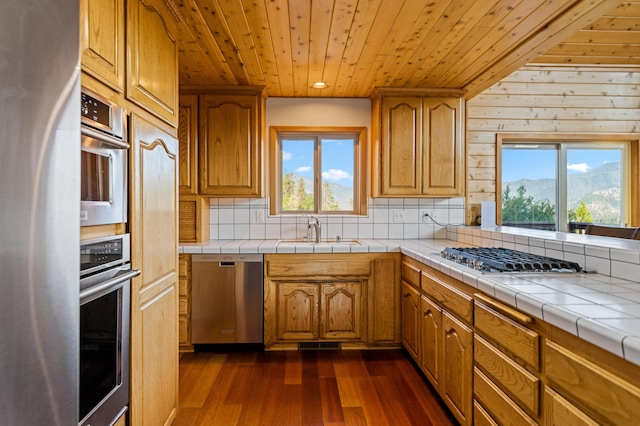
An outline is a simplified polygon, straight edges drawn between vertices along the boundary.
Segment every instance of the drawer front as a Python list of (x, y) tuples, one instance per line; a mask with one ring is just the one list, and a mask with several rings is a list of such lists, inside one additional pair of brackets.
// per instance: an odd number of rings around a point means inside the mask
[(474, 369), (474, 394), (476, 398), (498, 424), (520, 426), (533, 426), (538, 424), (532, 419), (521, 409), (485, 375), (476, 367)]
[(473, 416), (474, 426), (498, 426), (498, 425), (480, 404), (477, 400), (474, 400), (474, 405), (473, 410), (474, 414)]
[(316, 259), (312, 261), (292, 261), (285, 258), (276, 258), (267, 261), (267, 275), (271, 277), (301, 277), (330, 276), (334, 277), (339, 276), (370, 276), (371, 263), (369, 259), (358, 260)]
[(552, 425), (592, 426), (596, 426), (599, 424), (593, 420), (554, 391), (547, 387), (545, 390), (545, 400), (544, 404), (545, 408), (545, 414), (544, 418), (545, 424)]
[(190, 284), (190, 280), (188, 279), (180, 278), (178, 281), (179, 296), (182, 297), (189, 297)]
[(627, 425), (636, 424), (640, 418), (640, 389), (616, 376), (606, 371), (587, 360), (548, 340), (545, 349), (545, 368), (547, 380), (566, 397), (577, 401), (594, 411), (589, 414), (596, 418), (602, 418), (604, 422), (619, 425)]
[(420, 288), (420, 281), (421, 271), (416, 267), (406, 262), (402, 262), (402, 269), (401, 271), (402, 279), (417, 288)]
[(505, 349), (519, 358), (538, 371), (540, 367), (540, 338), (539, 334), (523, 326), (501, 314), (488, 308), (483, 305), (476, 302), (474, 313), (474, 324), (476, 329), (497, 343)]
[(430, 297), (448, 310), (469, 323), (473, 322), (473, 299), (464, 293), (433, 277), (423, 272), (421, 279), (421, 286), (423, 291)]
[(504, 391), (508, 393), (514, 399), (533, 417), (537, 417), (539, 413), (540, 380), (535, 376), (527, 371), (485, 340), (475, 334), (474, 349), (474, 359), (476, 364), (485, 373)]
[(180, 315), (184, 315), (188, 314), (189, 307), (189, 303), (188, 299), (184, 297), (180, 297), (179, 300), (178, 312)]
[(189, 322), (189, 317), (182, 315), (179, 316), (178, 327), (179, 327), (178, 332), (179, 344), (184, 346), (185, 345), (191, 345)]
[(192, 255), (179, 255), (178, 265), (179, 269), (179, 277), (182, 278), (187, 278), (190, 276), (191, 256)]

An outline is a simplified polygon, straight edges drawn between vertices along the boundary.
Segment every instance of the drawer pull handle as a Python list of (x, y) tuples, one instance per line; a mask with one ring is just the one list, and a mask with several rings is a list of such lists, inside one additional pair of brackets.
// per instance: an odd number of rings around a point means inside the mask
[(523, 314), (516, 310), (490, 298), (482, 294), (478, 293), (474, 293), (474, 298), (479, 301), (487, 305), (497, 311), (505, 315), (510, 318), (515, 320), (521, 323), (527, 324), (531, 324), (534, 322), (533, 318)]

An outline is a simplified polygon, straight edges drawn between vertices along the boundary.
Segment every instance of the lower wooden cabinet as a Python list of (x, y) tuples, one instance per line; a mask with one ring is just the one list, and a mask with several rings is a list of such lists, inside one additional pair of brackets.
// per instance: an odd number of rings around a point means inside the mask
[(178, 293), (179, 297), (178, 314), (178, 343), (181, 351), (193, 351), (193, 346), (191, 343), (191, 254), (181, 254), (179, 257), (179, 278)]
[[(415, 360), (460, 424), (465, 425), (472, 425), (472, 416), (473, 388), (472, 383), (473, 353), (473, 331), (470, 325), (465, 324), (458, 316), (472, 318), (473, 306), (468, 303), (471, 299), (458, 290), (442, 282), (443, 277), (432, 275), (432, 270), (424, 265), (420, 275), (415, 274), (415, 264), (403, 262), (402, 271), (402, 317), (403, 345)], [(447, 306), (460, 308), (453, 313), (447, 310)], [(419, 277), (421, 291), (416, 286)], [(437, 303), (432, 297), (438, 298)]]
[[(354, 346), (400, 345), (399, 314), (400, 310), (399, 273), (399, 256), (395, 254), (303, 254), (275, 254), (265, 255), (264, 340), (266, 349), (285, 348), (294, 348), (298, 343), (331, 341)], [(390, 297), (378, 297), (378, 292), (385, 296), (389, 293)]]
[(325, 340), (362, 340), (363, 311), (362, 288), (365, 284), (361, 282), (298, 283), (284, 282), (275, 282), (277, 295), (276, 314), (278, 321), (278, 339), (295, 341), (324, 339)]
[(529, 315), (408, 256), (401, 258), (402, 344), (461, 425), (485, 426), (508, 425), (590, 426), (597, 425), (636, 425), (640, 416), (640, 367), (559, 328)]
[(494, 299), (481, 294), (475, 294), (474, 323), (476, 334), (474, 338), (474, 398), (498, 424), (529, 425), (539, 424), (541, 411), (540, 396), (542, 388), (540, 361), (540, 335), (538, 331), (539, 326), (536, 320)]

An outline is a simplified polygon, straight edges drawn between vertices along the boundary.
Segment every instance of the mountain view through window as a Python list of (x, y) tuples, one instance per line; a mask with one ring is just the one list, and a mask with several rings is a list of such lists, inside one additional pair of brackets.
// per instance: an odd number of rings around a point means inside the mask
[(575, 231), (584, 228), (585, 224), (594, 223), (617, 225), (624, 224), (622, 148), (582, 147), (570, 147), (559, 145), (548, 145), (514, 146), (504, 145), (502, 152), (502, 224), (508, 226), (517, 226), (541, 229)]

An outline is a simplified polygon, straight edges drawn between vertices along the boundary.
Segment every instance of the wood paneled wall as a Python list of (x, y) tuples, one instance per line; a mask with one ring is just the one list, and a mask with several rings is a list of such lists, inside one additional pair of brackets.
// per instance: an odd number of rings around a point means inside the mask
[(467, 223), (471, 223), (479, 212), (482, 201), (496, 201), (496, 180), (499, 176), (499, 167), (496, 152), (497, 134), (508, 133), (587, 135), (602, 134), (628, 134), (637, 139), (640, 135), (640, 69), (579, 69), (572, 67), (527, 66), (522, 68), (467, 102)]

